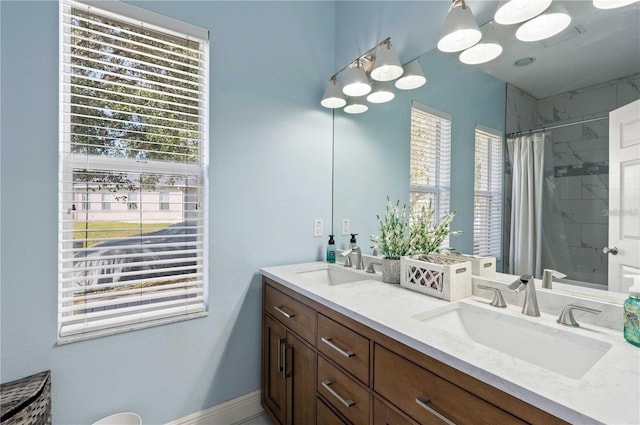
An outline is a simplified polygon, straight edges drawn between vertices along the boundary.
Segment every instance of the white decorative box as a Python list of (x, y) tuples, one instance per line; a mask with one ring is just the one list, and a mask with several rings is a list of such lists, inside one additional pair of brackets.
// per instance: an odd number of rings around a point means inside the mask
[(460, 261), (469, 261), (471, 264), (471, 273), (474, 275), (490, 279), (496, 278), (496, 257), (484, 257), (480, 256), (456, 253), (451, 252), (446, 254), (429, 254), (431, 257), (453, 259)]
[(471, 296), (472, 292), (471, 263), (467, 261), (460, 261), (447, 258), (440, 258), (430, 255), (421, 255), (401, 258), (401, 278), (400, 285), (405, 288), (448, 301), (453, 301)]

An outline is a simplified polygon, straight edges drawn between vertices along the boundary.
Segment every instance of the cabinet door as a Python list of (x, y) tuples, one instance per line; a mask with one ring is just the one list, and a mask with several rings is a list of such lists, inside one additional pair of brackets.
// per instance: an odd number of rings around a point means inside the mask
[(264, 405), (270, 410), (273, 415), (281, 424), (285, 424), (285, 415), (287, 406), (286, 399), (287, 394), (286, 387), (286, 379), (284, 367), (284, 363), (286, 352), (286, 332), (283, 326), (264, 314), (263, 319), (262, 354), (262, 397)]
[(287, 394), (290, 407), (288, 411), (288, 419), (287, 423), (290, 425), (305, 425), (314, 424), (316, 419), (316, 353), (304, 344), (301, 339), (287, 331), (287, 345), (285, 364), (288, 383)]

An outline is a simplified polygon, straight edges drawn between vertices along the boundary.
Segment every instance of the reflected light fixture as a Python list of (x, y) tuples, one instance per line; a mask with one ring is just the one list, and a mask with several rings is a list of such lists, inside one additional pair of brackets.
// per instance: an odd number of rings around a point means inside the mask
[(403, 69), (395, 50), (391, 44), (390, 39), (388, 39), (382, 42), (376, 49), (375, 61), (370, 75), (373, 80), (384, 82), (394, 80), (401, 76), (403, 73)]
[(418, 59), (415, 59), (404, 66), (404, 71), (402, 75), (399, 79), (395, 81), (395, 87), (402, 90), (408, 90), (417, 88), (422, 86), (426, 84), (427, 80), (425, 76), (420, 63)]
[(349, 97), (346, 105), (344, 108), (344, 112), (351, 114), (358, 114), (366, 112), (369, 109), (365, 102), (363, 97)]
[[(395, 98), (394, 88), (392, 83), (394, 79), (396, 88), (406, 90), (420, 87), (427, 82), (420, 64), (417, 59), (403, 66), (401, 64), (389, 38), (389, 36), (363, 53), (331, 76), (320, 103), (324, 107), (332, 109), (344, 107), (344, 111), (350, 114), (356, 114), (366, 112), (369, 107), (367, 103), (374, 104), (388, 102)], [(340, 86), (339, 77), (344, 70), (344, 74), (341, 80), (345, 86)]]
[(546, 12), (522, 24), (517, 30), (515, 35), (518, 40), (526, 42), (531, 42), (538, 41), (549, 38), (559, 33), (569, 26), (571, 19), (570, 15), (566, 11), (559, 3), (553, 3)]
[(524, 22), (537, 16), (546, 10), (552, 2), (552, 0), (501, 0), (494, 17), (495, 22), (504, 25), (510, 25)]
[(388, 81), (381, 82), (376, 80), (373, 84), (371, 93), (367, 94), (366, 100), (371, 103), (384, 103), (392, 100), (395, 96), (390, 82)]
[(593, 0), (593, 4), (595, 8), (602, 9), (612, 9), (622, 7), (633, 3), (638, 0)]
[(443, 52), (458, 52), (466, 49), (474, 45), (481, 39), (482, 35), (475, 20), (471, 10), (465, 3), (464, 0), (453, 0), (446, 17), (443, 31), (436, 47)]
[(345, 82), (343, 89), (343, 93), (348, 96), (353, 97), (362, 96), (368, 94), (372, 89), (365, 71), (361, 63), (361, 59), (358, 59), (351, 64), (350, 64), (346, 71)]
[(475, 65), (488, 62), (496, 58), (502, 54), (503, 50), (502, 46), (498, 42), (495, 36), (494, 31), (493, 23), (489, 23), (487, 26), (483, 26), (484, 32), (483, 36), (480, 42), (462, 52), (459, 56), (459, 60), (463, 63), (470, 65)]
[(340, 108), (346, 105), (346, 101), (343, 95), (342, 87), (334, 75), (329, 81), (321, 102), (321, 105), (327, 108)]

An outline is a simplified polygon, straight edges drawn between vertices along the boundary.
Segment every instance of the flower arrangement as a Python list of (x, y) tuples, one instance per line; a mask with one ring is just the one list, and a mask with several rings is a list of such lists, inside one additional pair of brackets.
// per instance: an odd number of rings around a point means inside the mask
[(410, 227), (409, 242), (411, 254), (428, 254), (437, 251), (448, 235), (456, 235), (462, 233), (461, 231), (450, 231), (450, 225), (455, 217), (456, 211), (452, 211), (440, 219), (437, 224), (432, 223), (434, 211), (430, 202), (428, 208), (422, 207), (421, 211), (413, 219)]
[(407, 214), (406, 205), (399, 209), (399, 201), (394, 205), (387, 196), (387, 203), (384, 217), (376, 216), (380, 227), (380, 235), (371, 235), (370, 240), (375, 244), (371, 246), (375, 251), (380, 252), (386, 259), (399, 259), (403, 256), (408, 254), (410, 249), (409, 228), (409, 220)]
[(427, 254), (437, 251), (448, 235), (459, 235), (462, 231), (450, 231), (450, 225), (457, 213), (453, 211), (441, 218), (437, 224), (432, 223), (434, 211), (430, 203), (428, 208), (422, 207), (421, 211), (410, 220), (407, 213), (406, 204), (400, 209), (398, 200), (394, 205), (387, 196), (387, 203), (384, 217), (377, 216), (380, 228), (380, 235), (371, 235), (370, 239), (373, 243), (372, 248), (381, 253), (386, 259), (398, 259), (403, 256), (422, 253)]

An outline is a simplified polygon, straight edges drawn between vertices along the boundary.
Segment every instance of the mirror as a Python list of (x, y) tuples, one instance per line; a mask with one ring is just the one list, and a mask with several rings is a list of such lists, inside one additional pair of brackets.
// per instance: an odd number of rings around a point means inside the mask
[[(452, 116), (451, 189), (451, 209), (458, 211), (451, 229), (464, 231), (462, 235), (450, 237), (450, 245), (460, 252), (471, 253), (473, 245), (474, 129), (478, 125), (496, 130), (504, 134), (560, 124), (608, 115), (610, 110), (640, 98), (640, 4), (636, 3), (619, 9), (605, 10), (595, 9), (590, 1), (570, 2), (563, 2), (572, 17), (572, 23), (565, 31), (547, 40), (533, 43), (518, 42), (513, 35), (516, 27), (497, 27), (499, 40), (509, 40), (501, 57), (485, 65), (471, 66), (460, 63), (456, 54), (446, 54), (434, 49), (420, 56), (420, 62), (428, 80), (425, 86), (408, 92), (396, 91), (396, 98), (387, 104), (371, 105), (368, 112), (357, 116), (336, 111), (334, 118), (334, 198), (333, 219), (337, 248), (348, 247), (350, 236), (343, 231), (343, 220), (349, 220), (348, 233), (358, 233), (358, 243), (366, 253), (371, 253), (369, 236), (378, 232), (377, 214), (383, 214), (387, 198), (408, 205), (410, 111), (413, 101)], [(572, 170), (571, 156), (582, 157), (587, 173), (591, 163), (608, 162), (606, 144), (607, 120), (581, 125), (551, 132), (565, 136), (552, 154), (567, 173)], [(566, 250), (592, 252), (581, 264), (590, 265), (603, 261), (596, 252), (604, 239), (606, 246), (606, 221), (598, 216), (593, 229), (585, 223), (572, 223), (572, 244)], [(606, 206), (607, 174), (591, 174), (584, 176), (580, 192), (594, 192), (596, 202)], [(594, 136), (584, 144), (594, 147), (588, 154), (575, 151), (575, 132)], [(596, 273), (588, 269), (575, 276), (599, 275), (594, 287), (606, 289), (606, 273), (599, 267)], [(585, 228), (583, 234), (589, 236), (597, 226), (601, 231), (589, 241), (577, 236), (575, 225)], [(513, 62), (526, 57), (536, 57), (530, 66), (514, 67)], [(588, 206), (599, 214), (604, 210), (601, 206)], [(598, 88), (588, 93), (580, 89), (591, 86)], [(503, 259), (498, 257), (497, 268), (502, 271)], [(596, 160), (595, 154), (606, 155), (604, 160)], [(575, 113), (568, 113), (569, 106), (578, 108)], [(583, 280), (574, 279), (573, 283), (585, 285)], [(588, 110), (588, 105), (596, 105), (600, 109)], [(504, 210), (503, 219), (510, 213)], [(505, 192), (511, 190), (505, 183)]]

